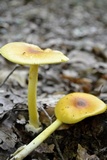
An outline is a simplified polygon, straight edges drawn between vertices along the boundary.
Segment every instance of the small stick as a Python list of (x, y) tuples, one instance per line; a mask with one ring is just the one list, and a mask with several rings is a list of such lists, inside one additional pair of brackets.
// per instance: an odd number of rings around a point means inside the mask
[(1, 88), (9, 78), (13, 73), (19, 66), (20, 65), (16, 65), (13, 69), (4, 80), (0, 85)]

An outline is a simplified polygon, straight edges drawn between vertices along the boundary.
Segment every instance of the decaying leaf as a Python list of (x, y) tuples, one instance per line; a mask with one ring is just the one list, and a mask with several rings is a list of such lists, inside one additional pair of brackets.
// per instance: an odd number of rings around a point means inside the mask
[(13, 103), (8, 99), (1, 96), (0, 99), (0, 119), (3, 118), (3, 117), (7, 112), (13, 108)]
[(53, 153), (54, 151), (54, 149), (55, 145), (53, 144), (48, 145), (47, 143), (43, 143), (35, 150), (39, 153)]
[(64, 96), (64, 94), (53, 94), (55, 95), (51, 94), (53, 95), (45, 95), (39, 96), (37, 101), (38, 105), (39, 107), (40, 105), (40, 107), (44, 105), (48, 106), (55, 107), (56, 104), (58, 100)]
[[(26, 80), (28, 72), (27, 71), (23, 69), (24, 70), (19, 71), (21, 70), (17, 70), (13, 72), (7, 80), (9, 84), (13, 84), (18, 83), (20, 86), (25, 87), (26, 87)], [(6, 70), (0, 70), (0, 76), (1, 74), (0, 79), (0, 83), (2, 83), (12, 70), (9, 69), (9, 71), (6, 67)]]
[(75, 69), (76, 70), (82, 70), (80, 71), (84, 70), (88, 70), (89, 69), (96, 64), (96, 60), (94, 56), (87, 52), (74, 50), (75, 51), (73, 51), (69, 54), (70, 60), (70, 61), (72, 65)]
[(90, 155), (88, 154), (86, 149), (84, 148), (79, 144), (78, 143), (77, 155), (76, 160), (101, 160), (95, 155)]
[(4, 149), (5, 150), (10, 150), (10, 148), (14, 148), (15, 145), (17, 140), (17, 137), (15, 133), (12, 132), (14, 131), (10, 128), (3, 126), (1, 127), (0, 128), (0, 148)]

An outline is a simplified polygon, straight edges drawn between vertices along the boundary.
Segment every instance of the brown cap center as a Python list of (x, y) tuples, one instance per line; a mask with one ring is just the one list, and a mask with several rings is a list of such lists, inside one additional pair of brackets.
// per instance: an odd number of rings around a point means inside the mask
[(76, 98), (75, 101), (75, 106), (78, 108), (87, 107), (87, 101), (85, 99), (81, 98)]
[(43, 50), (39, 50), (38, 48), (38, 50), (31, 47), (28, 47), (26, 51), (23, 53), (24, 55), (27, 54), (39, 54), (43, 53)]

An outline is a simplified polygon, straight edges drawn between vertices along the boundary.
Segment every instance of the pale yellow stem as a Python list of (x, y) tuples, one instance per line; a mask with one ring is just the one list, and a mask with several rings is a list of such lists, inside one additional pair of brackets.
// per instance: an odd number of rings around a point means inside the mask
[(38, 75), (38, 65), (32, 65), (30, 66), (29, 77), (28, 92), (28, 103), (29, 119), (29, 124), (35, 127), (35, 128), (39, 128), (40, 123), (39, 121), (39, 117), (37, 109), (37, 91)]
[(24, 147), (23, 148), (20, 152), (19, 150), (19, 153), (15, 152), (18, 153), (12, 158), (9, 160), (22, 160), (28, 155), (37, 147), (50, 135), (63, 123), (61, 121), (57, 119), (55, 122), (54, 122), (41, 133), (33, 140), (27, 145)]

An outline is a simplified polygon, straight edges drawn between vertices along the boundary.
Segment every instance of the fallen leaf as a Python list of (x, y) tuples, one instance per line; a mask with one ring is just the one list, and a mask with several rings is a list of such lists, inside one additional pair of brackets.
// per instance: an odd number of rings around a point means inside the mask
[(48, 145), (47, 143), (42, 143), (36, 150), (37, 152), (42, 153), (53, 153), (54, 151), (54, 149), (55, 145), (53, 144)]
[(11, 128), (4, 125), (5, 126), (0, 127), (0, 148), (4, 149), (5, 150), (10, 150), (10, 148), (14, 148), (15, 145), (17, 140), (17, 137), (15, 133), (13, 133), (13, 130)]
[(95, 155), (90, 155), (88, 154), (86, 149), (84, 148), (79, 144), (78, 143), (77, 155), (76, 160), (101, 160)]
[(14, 106), (12, 102), (8, 99), (1, 96), (0, 99), (0, 119), (2, 119), (5, 114), (9, 111), (12, 110), (13, 106)]

